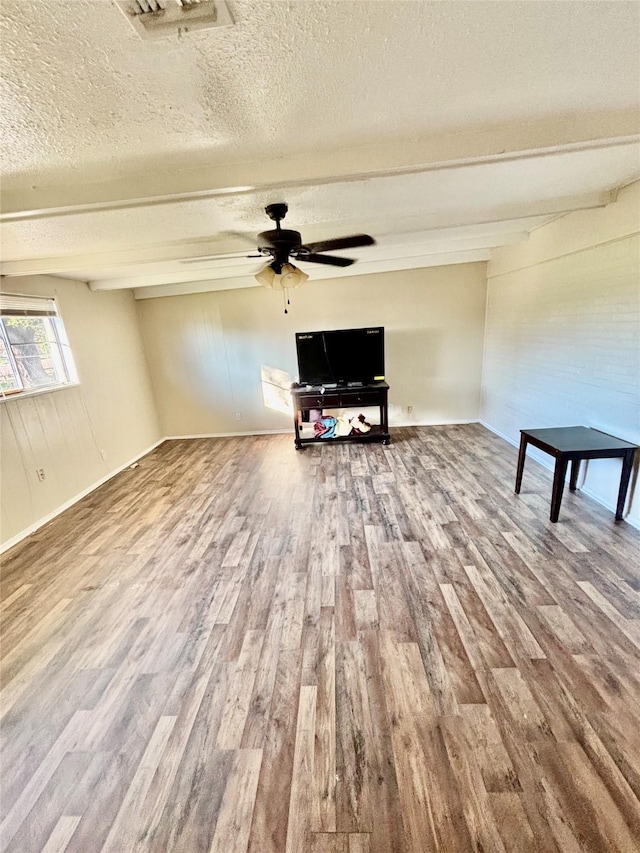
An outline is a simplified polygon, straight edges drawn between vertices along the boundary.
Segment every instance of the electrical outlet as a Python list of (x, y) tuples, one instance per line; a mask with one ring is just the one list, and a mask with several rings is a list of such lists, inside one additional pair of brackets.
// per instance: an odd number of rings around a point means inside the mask
[(242, 420), (242, 416), (241, 412), (236, 412), (235, 415), (235, 417), (237, 421), (241, 421)]
[(412, 414), (413, 412), (413, 407), (412, 405), (408, 405), (407, 408), (407, 412), (408, 414)]
[(107, 452), (104, 450), (100, 450), (100, 454), (103, 460), (106, 460), (107, 458)]
[(40, 468), (35, 470), (39, 481), (44, 481), (46, 477), (44, 468)]

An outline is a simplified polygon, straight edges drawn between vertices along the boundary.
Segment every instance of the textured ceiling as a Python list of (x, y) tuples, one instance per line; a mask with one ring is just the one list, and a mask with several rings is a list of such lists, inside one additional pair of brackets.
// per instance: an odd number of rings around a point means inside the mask
[[(640, 102), (640, 4), (633, 2), (429, 2), (394, 0), (387, 2), (228, 2), (236, 25), (158, 41), (141, 41), (110, 0), (2, 0), (3, 208), (24, 221), (7, 222), (3, 230), (4, 257), (14, 261), (135, 249), (148, 250), (148, 262), (161, 244), (205, 240), (227, 247), (224, 230), (254, 231), (264, 227), (264, 202), (286, 198), (291, 204), (291, 226), (306, 227), (307, 239), (370, 228), (377, 235), (406, 232), (428, 234), (437, 229), (557, 213), (581, 206), (602, 202), (594, 197), (638, 177), (638, 152), (631, 132)], [(48, 268), (61, 273), (82, 267), (80, 260)], [(81, 268), (94, 279), (91, 262)]]

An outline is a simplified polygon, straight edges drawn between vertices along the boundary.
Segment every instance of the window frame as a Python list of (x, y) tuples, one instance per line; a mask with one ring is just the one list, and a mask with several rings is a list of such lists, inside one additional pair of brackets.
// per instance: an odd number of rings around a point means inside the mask
[[(0, 294), (0, 335), (6, 351), (9, 365), (13, 374), (14, 384), (20, 386), (8, 390), (0, 389), (0, 402), (54, 392), (79, 385), (77, 370), (62, 318), (59, 312), (56, 298), (4, 292)], [(57, 379), (50, 383), (32, 387), (26, 387), (4, 321), (13, 317), (27, 317), (48, 320), (51, 337), (47, 336), (47, 344), (55, 364), (55, 371), (64, 374), (64, 382)], [(18, 307), (11, 307), (12, 299)]]
[(19, 371), (12, 348), (7, 336), (6, 330), (2, 321), (2, 317), (0, 317), (0, 337), (4, 346), (4, 349), (7, 355), (7, 359), (12, 370), (14, 382), (18, 383), (18, 387), (13, 389), (5, 390), (0, 388), (0, 394), (7, 397), (13, 397), (14, 395), (24, 393), (25, 389)]

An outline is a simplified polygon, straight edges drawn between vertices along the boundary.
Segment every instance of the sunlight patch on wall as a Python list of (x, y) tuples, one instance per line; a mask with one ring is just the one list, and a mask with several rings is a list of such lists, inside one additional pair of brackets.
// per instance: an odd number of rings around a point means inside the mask
[(279, 369), (263, 365), (261, 367), (261, 382), (262, 386), (263, 400), (265, 407), (288, 415), (293, 415), (293, 408), (290, 390), (292, 382), (292, 378), (287, 372)]

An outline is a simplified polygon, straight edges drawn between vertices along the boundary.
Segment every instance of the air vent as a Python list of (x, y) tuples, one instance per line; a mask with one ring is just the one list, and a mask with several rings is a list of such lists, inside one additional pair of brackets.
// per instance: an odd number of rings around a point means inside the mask
[(141, 39), (156, 39), (184, 35), (196, 30), (215, 28), (232, 25), (233, 21), (226, 2), (222, 0), (114, 0)]

